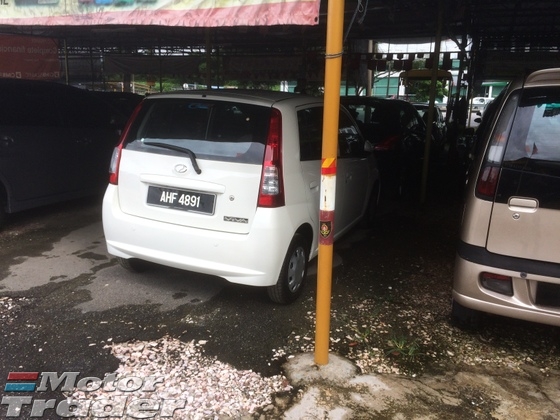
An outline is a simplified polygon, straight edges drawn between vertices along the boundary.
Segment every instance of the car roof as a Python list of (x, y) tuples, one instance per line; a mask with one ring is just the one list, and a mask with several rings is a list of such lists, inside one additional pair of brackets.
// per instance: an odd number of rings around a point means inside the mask
[(27, 79), (5, 78), (0, 78), (0, 86), (2, 86), (2, 89), (9, 88), (26, 89), (30, 90), (35, 89), (65, 89), (73, 91), (82, 91), (87, 92), (83, 89), (57, 82), (52, 81), (34, 80)]
[(526, 79), (525, 83), (525, 87), (536, 87), (543, 86), (560, 85), (560, 68), (551, 68), (532, 72)]
[(367, 103), (374, 104), (387, 104), (388, 106), (392, 105), (413, 106), (410, 102), (399, 99), (383, 98), (367, 96), (341, 96), (341, 102), (347, 104), (369, 104)]
[(214, 100), (221, 100), (238, 101), (248, 103), (257, 103), (271, 106), (280, 102), (285, 102), (289, 101), (295, 106), (313, 103), (322, 104), (324, 99), (313, 96), (288, 92), (252, 89), (208, 89), (206, 90), (187, 90), (153, 94), (146, 97), (147, 100), (166, 98), (196, 98)]

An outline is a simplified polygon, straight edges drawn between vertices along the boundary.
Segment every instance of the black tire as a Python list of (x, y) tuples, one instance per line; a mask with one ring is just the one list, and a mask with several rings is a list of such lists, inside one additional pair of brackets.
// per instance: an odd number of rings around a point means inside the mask
[(7, 216), (5, 209), (5, 205), (0, 199), (0, 230), (2, 230), (6, 222)]
[(479, 328), (481, 324), (482, 314), (481, 312), (464, 306), (453, 300), (452, 305), (451, 318), (452, 324), (464, 330), (475, 330)]
[(140, 259), (132, 258), (128, 259), (117, 257), (117, 260), (120, 265), (128, 271), (137, 273), (146, 271), (148, 268), (148, 263)]
[(1, 231), (4, 227), (7, 221), (8, 216), (7, 209), (7, 201), (8, 203), (7, 195), (6, 191), (3, 185), (0, 185), (0, 229)]
[(301, 294), (304, 286), (307, 273), (309, 254), (309, 246), (304, 237), (300, 234), (296, 234), (291, 242), (286, 255), (276, 284), (267, 288), (267, 292), (269, 297), (273, 302), (281, 304), (288, 304), (294, 302)]
[(380, 190), (379, 183), (376, 183), (373, 188), (370, 195), (368, 205), (360, 223), (361, 228), (371, 228), (374, 224), (377, 213), (379, 201), (379, 194)]

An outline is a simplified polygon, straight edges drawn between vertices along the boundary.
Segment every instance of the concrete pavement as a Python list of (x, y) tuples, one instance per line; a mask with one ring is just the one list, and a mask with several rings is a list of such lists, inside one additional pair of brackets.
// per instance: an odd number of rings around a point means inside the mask
[(391, 375), (361, 374), (359, 368), (350, 361), (336, 354), (329, 354), (329, 364), (322, 366), (315, 365), (313, 353), (302, 353), (289, 360), (283, 367), (286, 375), (294, 387), (301, 387), (299, 399), (283, 412), (282, 418), (289, 420), (308, 420), (321, 419), (338, 420), (361, 419), (447, 419), (501, 419), (505, 420), (556, 419), (560, 417), (560, 388), (557, 374), (544, 375), (536, 369), (513, 372), (507, 368), (498, 370), (470, 369), (464, 366), (456, 370), (448, 370), (443, 374), (432, 375), (428, 374), (419, 378)]

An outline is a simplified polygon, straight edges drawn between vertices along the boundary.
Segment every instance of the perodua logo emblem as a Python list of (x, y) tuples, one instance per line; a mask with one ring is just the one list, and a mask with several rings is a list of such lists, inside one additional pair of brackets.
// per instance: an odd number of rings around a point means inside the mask
[(174, 167), (174, 171), (178, 173), (183, 174), (187, 172), (188, 168), (186, 165), (182, 164), (178, 164)]

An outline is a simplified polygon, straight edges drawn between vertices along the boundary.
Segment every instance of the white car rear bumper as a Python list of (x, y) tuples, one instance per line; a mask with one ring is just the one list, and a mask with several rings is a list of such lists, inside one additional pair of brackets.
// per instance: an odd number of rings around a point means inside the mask
[(275, 218), (275, 212), (283, 212), (285, 209), (257, 209), (250, 234), (234, 234), (200, 229), (155, 221), (125, 214), (120, 210), (117, 187), (109, 185), (103, 201), (103, 226), (109, 254), (124, 258), (136, 258), (167, 266), (221, 277), (232, 283), (256, 286), (270, 286), (276, 283), (288, 247), (294, 233), (290, 226), (278, 226), (278, 220), (288, 220), (285, 216)]

